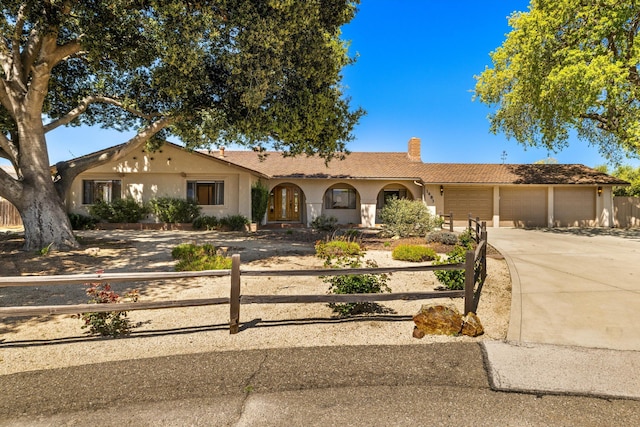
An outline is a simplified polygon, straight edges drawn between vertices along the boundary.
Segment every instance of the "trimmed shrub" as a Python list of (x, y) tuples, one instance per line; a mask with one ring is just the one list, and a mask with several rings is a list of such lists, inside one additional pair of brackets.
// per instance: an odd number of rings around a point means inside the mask
[(89, 212), (92, 216), (111, 223), (136, 223), (142, 219), (149, 211), (148, 207), (136, 201), (132, 198), (128, 197), (129, 198), (117, 199), (109, 203), (101, 200), (96, 201), (93, 205), (89, 207)]
[(242, 215), (230, 215), (222, 218), (219, 220), (220, 227), (225, 228), (231, 231), (243, 231), (246, 225), (251, 224), (248, 218)]
[(320, 215), (314, 219), (311, 223), (311, 227), (315, 230), (320, 231), (325, 231), (329, 232), (337, 230), (338, 220), (335, 216), (330, 216)]
[(251, 189), (252, 203), (252, 221), (256, 223), (260, 223), (264, 217), (268, 206), (269, 194), (268, 188), (263, 185), (259, 180), (258, 182), (253, 185)]
[(447, 245), (456, 245), (458, 242), (458, 236), (454, 233), (447, 231), (436, 231), (429, 233), (426, 237), (426, 243), (439, 243)]
[(193, 229), (200, 230), (213, 230), (219, 227), (219, 220), (214, 216), (208, 216), (200, 216), (195, 219), (192, 224)]
[(382, 230), (384, 234), (389, 236), (406, 237), (417, 236), (422, 237), (434, 229), (441, 226), (442, 220), (439, 216), (431, 214), (426, 205), (422, 201), (392, 198), (387, 200), (386, 204), (380, 213), (380, 219), (384, 224)]
[(195, 271), (212, 270), (231, 269), (232, 259), (219, 254), (217, 248), (210, 244), (199, 246), (192, 244), (180, 244), (172, 250), (172, 258), (179, 260), (175, 267), (175, 271)]
[(71, 213), (68, 215), (73, 230), (85, 230), (94, 229), (99, 220), (99, 219), (94, 217), (75, 213)]
[(431, 248), (425, 246), (415, 245), (399, 245), (393, 250), (392, 255), (392, 259), (414, 262), (421, 262), (430, 260), (434, 260), (438, 257), (435, 251)]
[(158, 198), (155, 198), (149, 201), (151, 212), (155, 214), (161, 222), (170, 223), (190, 223), (200, 215), (201, 208), (196, 201), (169, 197), (162, 197)]
[[(436, 270), (434, 273), (437, 279), (447, 288), (451, 290), (463, 290), (465, 282), (465, 270)], [(455, 246), (452, 251), (448, 252), (446, 260), (437, 260), (432, 264), (436, 265), (451, 264), (464, 263), (466, 260), (466, 256), (467, 248), (460, 246)]]

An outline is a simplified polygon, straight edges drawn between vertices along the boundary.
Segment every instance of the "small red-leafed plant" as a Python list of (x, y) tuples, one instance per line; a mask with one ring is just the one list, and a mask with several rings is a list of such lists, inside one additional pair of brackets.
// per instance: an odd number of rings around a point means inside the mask
[[(123, 335), (128, 335), (133, 327), (127, 315), (127, 311), (112, 311), (108, 312), (89, 312), (78, 315), (84, 322), (83, 329), (89, 328), (89, 333), (95, 335), (117, 337)], [(139, 295), (137, 290), (129, 291), (121, 296), (111, 289), (110, 283), (89, 283), (86, 293), (90, 298), (88, 303), (101, 304), (115, 304), (125, 302), (137, 302)]]

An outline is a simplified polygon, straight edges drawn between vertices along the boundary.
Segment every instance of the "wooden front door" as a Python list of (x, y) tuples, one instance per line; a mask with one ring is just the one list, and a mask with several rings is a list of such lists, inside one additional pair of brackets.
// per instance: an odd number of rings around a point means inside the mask
[(274, 188), (270, 194), (268, 213), (268, 221), (300, 221), (300, 191), (298, 187), (291, 185), (279, 185)]

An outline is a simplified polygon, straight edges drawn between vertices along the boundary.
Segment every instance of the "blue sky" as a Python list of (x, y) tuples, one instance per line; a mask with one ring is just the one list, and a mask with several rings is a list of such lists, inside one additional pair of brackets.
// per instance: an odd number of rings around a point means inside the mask
[[(568, 148), (558, 153), (550, 153), (541, 149), (525, 149), (514, 140), (490, 133), (487, 116), (491, 110), (485, 105), (471, 100), (475, 82), (474, 77), (490, 65), (489, 53), (499, 47), (510, 29), (506, 18), (515, 10), (527, 11), (528, 0), (457, 1), (415, 0), (363, 0), (355, 19), (343, 29), (343, 38), (351, 40), (351, 54), (358, 54), (358, 62), (344, 70), (344, 84), (353, 104), (368, 111), (354, 131), (355, 140), (347, 146), (352, 151), (406, 151), (408, 139), (414, 136), (422, 138), (422, 161), (428, 162), (501, 163), (506, 152), (506, 163), (531, 163), (551, 155), (562, 163), (580, 163), (590, 166), (606, 163), (595, 148), (582, 141), (573, 141)], [(51, 163), (96, 151), (126, 141), (126, 134), (95, 128), (63, 128), (47, 134)], [(639, 166), (639, 161), (627, 161)]]

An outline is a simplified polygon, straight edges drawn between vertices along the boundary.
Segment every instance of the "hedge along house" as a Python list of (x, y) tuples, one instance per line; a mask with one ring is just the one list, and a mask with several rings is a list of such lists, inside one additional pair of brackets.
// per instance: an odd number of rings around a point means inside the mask
[(347, 155), (345, 160), (334, 159), (327, 164), (318, 157), (287, 157), (278, 152), (268, 152), (260, 156), (252, 151), (188, 151), (168, 142), (158, 151), (149, 153), (142, 150), (122, 160), (92, 169), (76, 177), (67, 201), (70, 211), (81, 213), (98, 198), (105, 200), (130, 196), (141, 202), (163, 196), (196, 199), (203, 208), (203, 214), (221, 216), (237, 214), (251, 217), (251, 186), (259, 180), (270, 189), (269, 205), (263, 223), (309, 225), (319, 215), (335, 216), (340, 223), (371, 227), (379, 223), (376, 218), (388, 198), (393, 197), (421, 200), (435, 213), (452, 213), (462, 226), (470, 213), (493, 226), (536, 227), (559, 226), (613, 226), (612, 187), (629, 184), (583, 165), (522, 165), (423, 163), (421, 159), (421, 143), (419, 138), (410, 138), (407, 152), (384, 153), (356, 152)]

